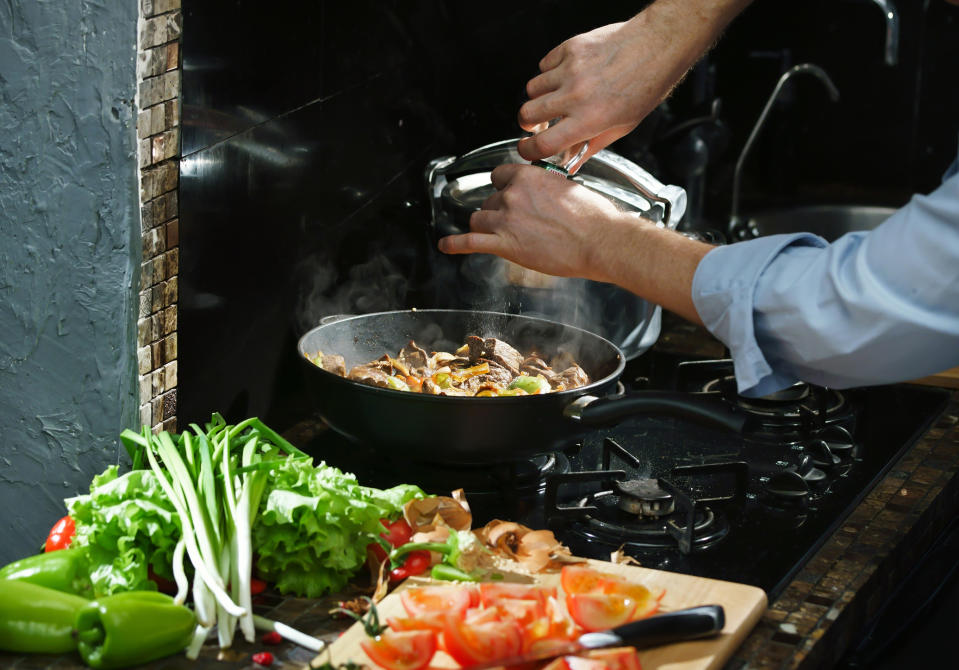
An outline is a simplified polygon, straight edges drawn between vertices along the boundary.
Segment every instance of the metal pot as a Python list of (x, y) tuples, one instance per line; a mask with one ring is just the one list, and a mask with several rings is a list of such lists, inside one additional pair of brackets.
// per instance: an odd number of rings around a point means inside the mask
[[(541, 317), (575, 326), (598, 334), (614, 342), (629, 360), (639, 355), (655, 343), (660, 333), (661, 309), (618, 286), (580, 279), (555, 277), (531, 271), (496, 257), (475, 254), (454, 258), (434, 258), (434, 275), (443, 278), (443, 288), (453, 293), (452, 306), (513, 312)], [(435, 159), (429, 163), (426, 174), (431, 206), (431, 234), (435, 238), (469, 231), (470, 216), (494, 190), (489, 173), (500, 164), (526, 162), (518, 155), (516, 138), (485, 145), (460, 157), (450, 156)], [(638, 165), (611, 151), (603, 150), (587, 161), (571, 179), (603, 195), (622, 209), (674, 229), (686, 209), (686, 193), (681, 187), (662, 184)]]
[[(320, 415), (331, 428), (348, 438), (399, 454), (406, 460), (426, 463), (481, 464), (523, 459), (569, 447), (585, 432), (597, 426), (611, 425), (633, 414), (646, 413), (675, 415), (734, 430), (742, 430), (744, 416), (715, 395), (649, 391), (620, 396), (615, 393), (626, 360), (617, 346), (594, 333), (545, 319), (501, 313), (455, 310), (410, 310), (359, 315), (320, 325), (300, 337), (298, 351), (312, 371), (310, 377)], [(381, 388), (361, 384), (321, 369), (305, 359), (320, 352), (345, 356), (347, 368), (377, 359), (386, 353), (393, 355), (412, 339), (425, 349), (451, 351), (460, 346), (468, 335), (500, 338), (522, 351), (539, 350), (547, 359), (561, 349), (570, 353), (593, 381), (585, 387), (541, 395), (494, 398), (446, 397)]]

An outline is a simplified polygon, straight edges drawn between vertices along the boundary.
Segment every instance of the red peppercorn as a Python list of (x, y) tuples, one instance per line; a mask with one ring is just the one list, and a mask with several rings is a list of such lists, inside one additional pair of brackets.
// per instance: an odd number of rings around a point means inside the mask
[(261, 639), (262, 642), (269, 645), (277, 645), (281, 643), (283, 638), (277, 631), (269, 631), (262, 636)]
[(264, 666), (270, 666), (274, 662), (274, 658), (271, 652), (260, 652), (253, 654), (252, 659), (254, 663)]

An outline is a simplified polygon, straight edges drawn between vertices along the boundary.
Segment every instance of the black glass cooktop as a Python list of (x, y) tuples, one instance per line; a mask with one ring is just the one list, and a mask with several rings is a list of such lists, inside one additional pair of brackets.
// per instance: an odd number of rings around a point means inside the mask
[[(894, 463), (943, 410), (948, 394), (940, 390), (908, 385), (893, 385), (836, 392), (816, 390), (827, 421), (786, 421), (787, 427), (736, 434), (667, 417), (639, 416), (591, 433), (572, 449), (516, 463), (493, 463), (479, 467), (442, 465), (442, 435), (437, 435), (437, 463), (410, 463), (386, 446), (352, 444), (328, 430), (304, 447), (316, 458), (356, 474), (363, 484), (380, 487), (412, 482), (437, 495), (464, 488), (477, 526), (493, 518), (515, 520), (537, 528), (548, 527), (578, 555), (601, 559), (620, 548), (647, 567), (756, 585), (773, 599)], [(688, 370), (677, 383), (675, 374), (640, 378), (646, 388), (698, 389), (702, 380), (689, 380)], [(637, 371), (628, 369), (623, 378), (632, 384)], [(804, 405), (818, 406), (807, 397)]]

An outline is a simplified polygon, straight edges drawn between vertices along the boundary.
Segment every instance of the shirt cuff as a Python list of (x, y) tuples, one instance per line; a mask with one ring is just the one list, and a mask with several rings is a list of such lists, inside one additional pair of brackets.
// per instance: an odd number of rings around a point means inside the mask
[(706, 328), (729, 348), (732, 357), (738, 392), (747, 397), (760, 397), (788, 387), (798, 380), (794, 375), (773, 369), (758, 343), (754, 327), (754, 305), (756, 285), (761, 275), (776, 256), (789, 246), (802, 246), (825, 247), (829, 244), (820, 237), (806, 233), (767, 236), (714, 248), (701, 260), (694, 275), (692, 290), (693, 303)]

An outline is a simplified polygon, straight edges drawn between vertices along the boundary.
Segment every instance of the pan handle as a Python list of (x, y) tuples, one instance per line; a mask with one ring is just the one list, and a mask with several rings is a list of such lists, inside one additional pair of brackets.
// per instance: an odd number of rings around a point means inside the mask
[(573, 421), (589, 426), (603, 426), (612, 425), (632, 415), (643, 414), (666, 415), (689, 419), (708, 426), (724, 428), (738, 433), (742, 432), (747, 419), (745, 414), (729, 404), (719, 396), (713, 394), (664, 391), (640, 391), (621, 398), (599, 398), (589, 395), (580, 396), (564, 408), (564, 416)]

